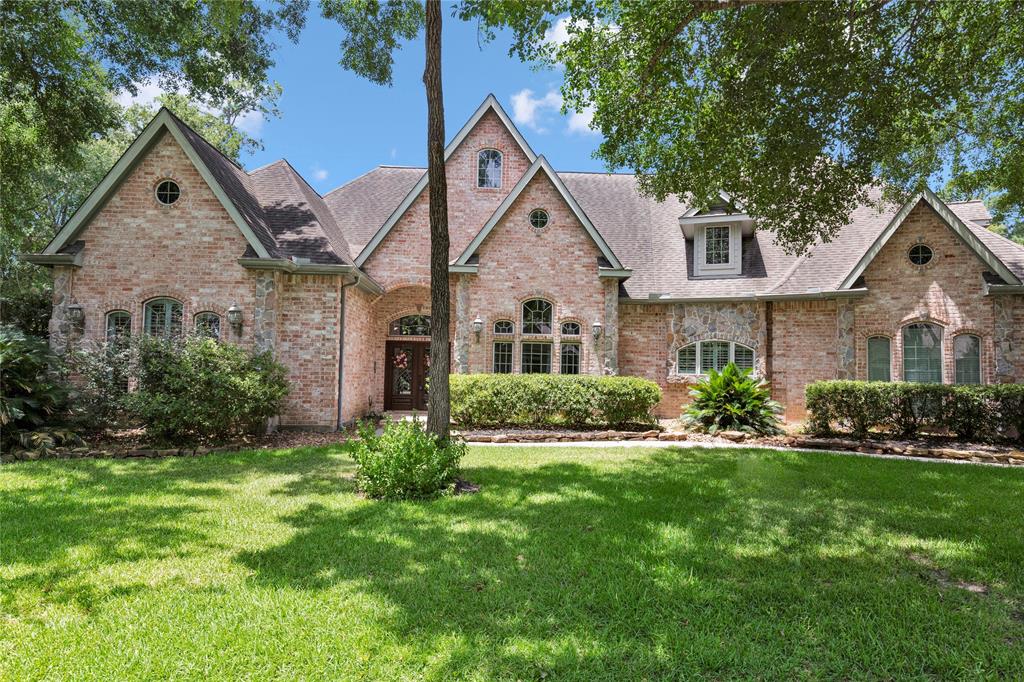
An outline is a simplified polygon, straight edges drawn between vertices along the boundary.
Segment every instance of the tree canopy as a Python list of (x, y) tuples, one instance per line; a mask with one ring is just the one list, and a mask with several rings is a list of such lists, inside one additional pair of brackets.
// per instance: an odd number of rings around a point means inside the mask
[(460, 18), (479, 21), (484, 38), (493, 38), (499, 28), (513, 31), (511, 54), (564, 68), (564, 107), (594, 113), (593, 124), (605, 137), (596, 154), (611, 167), (635, 169), (643, 189), (660, 198), (675, 192), (706, 208), (724, 191), (795, 252), (835, 234), (858, 203), (886, 198), (899, 200), (927, 184), (953, 198), (984, 195), (998, 222), (1019, 223), (1024, 212), (1024, 6), (1013, 0), (932, 3), (907, 0), (837, 0), (793, 3), (769, 0), (548, 0), (523, 4), (512, 0), (465, 0), (454, 10)]

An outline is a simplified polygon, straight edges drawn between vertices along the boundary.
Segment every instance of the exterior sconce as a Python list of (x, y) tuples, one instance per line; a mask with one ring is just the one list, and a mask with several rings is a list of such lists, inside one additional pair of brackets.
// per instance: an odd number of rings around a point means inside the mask
[(237, 304), (233, 304), (227, 311), (227, 320), (229, 324), (236, 333), (240, 334), (241, 330), (243, 317), (241, 308), (239, 308)]
[(75, 329), (80, 330), (84, 327), (84, 310), (82, 305), (77, 303), (71, 303), (66, 307), (67, 317), (69, 321)]
[(472, 329), (476, 337), (477, 341), (479, 341), (481, 333), (483, 329), (484, 324), (482, 319), (478, 315), (472, 323)]
[(603, 329), (602, 325), (599, 321), (595, 321), (592, 326), (592, 332), (595, 339), (597, 339), (601, 337)]

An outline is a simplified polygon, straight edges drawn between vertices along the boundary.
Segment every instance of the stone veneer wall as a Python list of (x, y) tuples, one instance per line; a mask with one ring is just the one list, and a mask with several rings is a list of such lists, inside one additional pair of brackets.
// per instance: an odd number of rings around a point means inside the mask
[(995, 360), (994, 372), (996, 381), (1001, 383), (1024, 382), (1024, 296), (1014, 295), (998, 295), (993, 297), (994, 314), (993, 341)]

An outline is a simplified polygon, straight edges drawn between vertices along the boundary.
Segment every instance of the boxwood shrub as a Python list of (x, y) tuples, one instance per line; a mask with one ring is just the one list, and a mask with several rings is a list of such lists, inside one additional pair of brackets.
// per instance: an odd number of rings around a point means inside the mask
[(557, 426), (619, 426), (654, 423), (652, 409), (661, 401), (661, 390), (654, 382), (636, 377), (569, 375), (460, 374), (451, 376), (450, 382), (452, 419), (463, 427), (513, 426), (522, 427)]
[(997, 440), (1011, 437), (1024, 438), (1024, 384), (954, 385), (897, 382), (823, 381), (808, 385), (806, 389), (806, 403), (809, 414), (806, 426), (809, 432), (821, 435), (845, 430), (862, 438), (872, 431), (882, 431), (902, 437), (913, 437), (924, 433), (949, 432), (963, 440)]

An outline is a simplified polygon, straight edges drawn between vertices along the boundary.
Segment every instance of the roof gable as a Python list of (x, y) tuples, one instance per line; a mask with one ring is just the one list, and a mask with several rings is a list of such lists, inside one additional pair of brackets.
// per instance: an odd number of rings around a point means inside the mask
[(43, 251), (43, 255), (53, 255), (72, 242), (104, 205), (165, 131), (172, 136), (181, 148), (242, 233), (251, 248), (261, 258), (271, 258), (267, 245), (261, 241), (222, 186), (175, 117), (163, 107), (115, 164), (99, 184)]
[(455, 262), (457, 266), (469, 265), (469, 260), (534, 177), (541, 172), (545, 174), (585, 229), (587, 233), (609, 263), (612, 269), (625, 270), (609, 246), (544, 156), (540, 156), (533, 163), (530, 168), (522, 177)]
[(839, 285), (839, 290), (850, 289), (904, 221), (913, 209), (922, 201), (928, 204), (957, 236), (974, 252), (981, 261), (1001, 278), (1007, 284), (1018, 285), (1022, 283), (989, 248), (941, 199), (927, 188), (910, 199), (895, 215)]
[[(493, 94), (489, 94), (466, 123), (445, 148), (444, 157), (446, 163), (488, 111), (493, 111), (508, 130), (517, 144), (532, 164), (538, 159), (535, 154)], [(406, 212), (428, 185), (428, 172), (423, 172), (419, 179), (369, 241), (354, 260), (357, 267), (362, 267), (371, 254), (382, 242), (397, 222)]]

